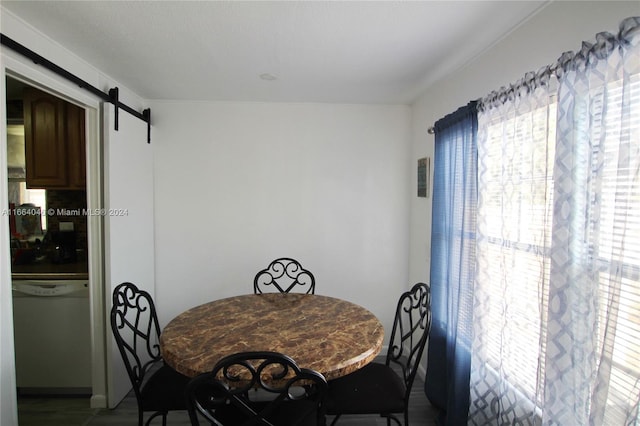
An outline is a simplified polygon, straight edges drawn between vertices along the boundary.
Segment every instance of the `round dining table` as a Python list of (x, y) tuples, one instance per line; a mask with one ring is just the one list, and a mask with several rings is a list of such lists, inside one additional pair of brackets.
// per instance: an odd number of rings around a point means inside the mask
[(171, 320), (163, 330), (160, 337), (160, 349), (166, 364), (183, 374), (190, 377), (209, 372), (221, 358), (238, 352), (255, 351), (271, 351), (283, 353), (291, 357), (300, 367), (314, 370), (324, 375), (328, 381), (353, 372), (367, 364), (380, 353), (384, 337), (384, 329), (378, 318), (362, 306), (340, 299), (321, 295), (289, 293), (265, 293), (244, 295), (217, 300), (189, 309)]

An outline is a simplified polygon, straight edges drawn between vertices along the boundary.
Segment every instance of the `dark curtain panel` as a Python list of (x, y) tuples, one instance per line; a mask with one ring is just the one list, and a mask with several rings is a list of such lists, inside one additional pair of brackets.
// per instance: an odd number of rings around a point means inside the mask
[(474, 101), (435, 123), (435, 146), (430, 280), (432, 295), (433, 322), (429, 341), (425, 393), (433, 405), (442, 411), (438, 423), (449, 425), (466, 425), (469, 405), (469, 380), (472, 319), (473, 285), (475, 268), (477, 188), (477, 121), (476, 102)]

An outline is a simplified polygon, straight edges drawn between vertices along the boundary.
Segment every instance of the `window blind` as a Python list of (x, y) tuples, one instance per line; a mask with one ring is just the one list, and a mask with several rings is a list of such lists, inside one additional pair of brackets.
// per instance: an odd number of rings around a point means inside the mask
[[(607, 402), (607, 424), (626, 424), (625, 413), (632, 403), (632, 397), (640, 392), (640, 159), (638, 155), (640, 136), (640, 75), (633, 75), (630, 84), (624, 85), (619, 81), (609, 83), (591, 102), (591, 120), (602, 124), (594, 127), (590, 139), (593, 144), (591, 155), (593, 159), (591, 166), (592, 182), (602, 182), (600, 187), (592, 188), (590, 228), (588, 243), (593, 274), (599, 285), (598, 324), (597, 335), (602, 354), (611, 364), (610, 376), (602, 378), (608, 382), (610, 390)], [(620, 120), (623, 112), (623, 105), (630, 105), (628, 119)], [(620, 152), (629, 149), (629, 153)]]

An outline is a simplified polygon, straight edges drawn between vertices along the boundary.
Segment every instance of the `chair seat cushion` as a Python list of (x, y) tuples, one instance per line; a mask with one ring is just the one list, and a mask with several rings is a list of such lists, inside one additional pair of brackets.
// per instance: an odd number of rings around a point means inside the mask
[(185, 389), (190, 377), (182, 375), (167, 365), (163, 365), (149, 377), (141, 390), (141, 398), (143, 411), (186, 410)]
[(326, 401), (327, 414), (363, 414), (396, 413), (404, 411), (405, 386), (401, 377), (387, 365), (378, 363), (371, 363), (350, 374), (329, 382), (329, 389)]
[(287, 402), (281, 405), (272, 416), (268, 416), (269, 420), (275, 425), (279, 425), (288, 426), (292, 425), (309, 426), (319, 426), (317, 420), (317, 403), (309, 400), (300, 400)]
[[(266, 416), (266, 419), (272, 424), (280, 426), (320, 426), (317, 421), (317, 404), (308, 400), (293, 401), (284, 402), (276, 408), (273, 412)], [(237, 425), (246, 423), (250, 417), (235, 406), (229, 404), (216, 410), (214, 417), (224, 425)], [(250, 405), (258, 412), (264, 409), (269, 404), (266, 402), (256, 402)]]

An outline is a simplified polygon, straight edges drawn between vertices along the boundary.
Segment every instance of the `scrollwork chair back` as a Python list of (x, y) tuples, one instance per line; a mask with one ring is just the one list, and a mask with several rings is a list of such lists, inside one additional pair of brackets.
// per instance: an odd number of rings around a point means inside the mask
[(296, 260), (291, 258), (280, 258), (271, 262), (269, 266), (257, 273), (254, 279), (254, 293), (259, 294), (267, 292), (273, 292), (288, 293), (295, 289), (295, 291), (310, 294), (314, 294), (315, 290), (315, 277), (311, 272), (303, 268), (301, 264)]
[(198, 426), (200, 417), (211, 424), (220, 426), (251, 425), (274, 425), (283, 426), (306, 425), (324, 425), (323, 401), (327, 388), (327, 383), (324, 377), (315, 371), (298, 367), (294, 360), (283, 354), (272, 352), (244, 352), (228, 356), (219, 361), (210, 373), (201, 374), (190, 381), (186, 391), (189, 416), (193, 426)]
[(402, 371), (406, 388), (411, 389), (430, 330), (431, 324), (431, 304), (430, 287), (424, 283), (416, 283), (411, 290), (402, 294), (398, 302), (388, 349), (386, 360), (387, 365), (394, 364), (398, 365)]
[(424, 283), (417, 283), (408, 291), (403, 293), (398, 300), (385, 363), (372, 362), (353, 373), (330, 381), (326, 405), (328, 414), (335, 416), (331, 424), (335, 425), (343, 414), (377, 414), (387, 418), (387, 426), (392, 420), (398, 425), (402, 424), (395, 414), (404, 414), (404, 426), (409, 425), (408, 406), (411, 390), (431, 326), (431, 310), (430, 287)]
[(156, 416), (162, 416), (164, 426), (168, 411), (186, 409), (183, 393), (189, 379), (164, 364), (160, 351), (159, 342), (160, 330), (155, 305), (150, 294), (131, 283), (125, 281), (114, 289), (110, 316), (111, 328), (135, 394), (138, 407), (138, 425), (143, 425), (143, 411), (152, 411), (153, 413), (146, 421), (147, 426)]

